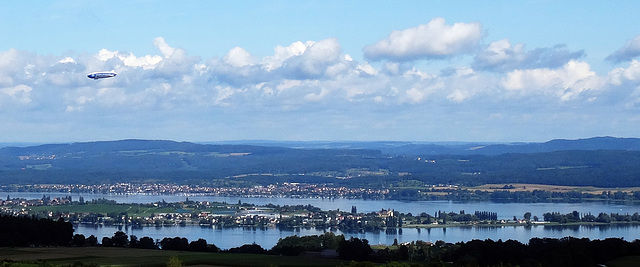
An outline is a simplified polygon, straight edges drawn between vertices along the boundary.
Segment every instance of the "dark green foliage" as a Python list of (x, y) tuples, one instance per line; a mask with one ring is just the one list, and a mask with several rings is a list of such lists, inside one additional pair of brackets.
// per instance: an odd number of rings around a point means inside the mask
[[(560, 185), (587, 185), (605, 187), (640, 186), (640, 152), (636, 147), (640, 140), (604, 138), (572, 141), (560, 140), (539, 146), (529, 145), (490, 146), (477, 150), (460, 149), (432, 150), (432, 146), (409, 145), (417, 149), (388, 147), (375, 143), (352, 144), (348, 147), (368, 147), (374, 149), (300, 149), (239, 145), (205, 145), (181, 142), (133, 140), (50, 145), (21, 148), (0, 148), (0, 184), (44, 184), (52, 182), (66, 184), (86, 184), (148, 181), (190, 183), (218, 186), (244, 186), (290, 182), (315, 183), (332, 183), (336, 185), (379, 188), (428, 184), (458, 184), (475, 185), (489, 183), (530, 183)], [(422, 197), (418, 189), (403, 188), (390, 192), (389, 197), (396, 199), (412, 199)], [(334, 179), (354, 169), (361, 169), (370, 171), (387, 170), (388, 174), (355, 176), (350, 179)], [(497, 193), (490, 198), (498, 200), (515, 196)], [(230, 180), (226, 177), (243, 174), (255, 174)], [(547, 196), (516, 196), (526, 198), (543, 199)], [(428, 163), (418, 157), (430, 159)]]
[(528, 245), (511, 240), (506, 241), (476, 240), (456, 244), (454, 248), (443, 255), (443, 260), (453, 262), (455, 266), (564, 266), (595, 266), (620, 257), (632, 255), (640, 255), (640, 241), (628, 242), (618, 238), (611, 238), (603, 240), (590, 240), (586, 238), (565, 237), (560, 239), (544, 238), (532, 238)]
[(21, 216), (0, 215), (0, 247), (5, 247), (46, 246), (70, 246), (73, 238), (73, 227), (71, 223), (66, 222), (61, 218), (56, 221), (49, 219)]
[(166, 237), (160, 241), (160, 245), (163, 250), (172, 250), (185, 251), (189, 250), (189, 243), (187, 239), (185, 238), (178, 237), (170, 238)]
[(153, 239), (149, 237), (144, 237), (139, 240), (138, 241), (137, 237), (132, 235), (130, 238), (129, 245), (130, 248), (151, 249), (158, 249), (157, 245)]
[(233, 248), (231, 248), (227, 251), (230, 253), (241, 253), (260, 254), (264, 254), (268, 252), (259, 245), (254, 243), (255, 244), (246, 244), (239, 247)]
[(340, 259), (349, 260), (363, 261), (370, 260), (372, 256), (373, 252), (367, 240), (353, 237), (347, 240), (340, 241), (337, 251)]
[(75, 234), (72, 239), (73, 245), (78, 247), (85, 246), (86, 244), (86, 239), (84, 235), (80, 234)]
[(189, 251), (204, 252), (218, 252), (219, 248), (216, 246), (212, 244), (207, 244), (206, 240), (202, 239), (198, 239), (197, 241), (193, 241), (189, 243)]
[(291, 236), (280, 239), (276, 245), (270, 250), (274, 254), (278, 254), (292, 256), (298, 255), (305, 251), (320, 251), (326, 249), (337, 249), (341, 241), (344, 241), (344, 235), (337, 236), (330, 231), (319, 236), (315, 235), (298, 237), (299, 236)]

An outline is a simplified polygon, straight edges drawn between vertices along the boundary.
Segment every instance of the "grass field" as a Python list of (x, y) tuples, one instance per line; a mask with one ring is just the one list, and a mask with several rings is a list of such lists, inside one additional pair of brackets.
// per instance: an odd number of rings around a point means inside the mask
[[(101, 214), (114, 213), (118, 214), (126, 212), (130, 217), (148, 217), (152, 214), (167, 213), (174, 213), (178, 212), (178, 209), (170, 207), (157, 207), (148, 205), (128, 204), (89, 204), (80, 205), (76, 204), (70, 205), (40, 206), (30, 206), (29, 209), (36, 213), (40, 212), (67, 213), (96, 213)], [(210, 207), (206, 209), (201, 209), (181, 208), (181, 212), (188, 211), (189, 213), (194, 212), (199, 213), (205, 211), (215, 214), (220, 214), (224, 213), (235, 212), (235, 210), (230, 210), (223, 208)]]
[(171, 257), (176, 256), (185, 266), (336, 266), (345, 262), (335, 259), (326, 259), (314, 256), (298, 256), (294, 257), (288, 256), (248, 254), (214, 253), (186, 252), (138, 249), (103, 247), (81, 247), (77, 248), (0, 248), (0, 259), (13, 262), (42, 264), (46, 263), (56, 265), (72, 265), (80, 263), (84, 265), (111, 266), (165, 266)]
[(473, 190), (480, 190), (492, 192), (497, 190), (514, 192), (521, 191), (526, 191), (541, 190), (553, 192), (564, 192), (575, 191), (594, 194), (598, 195), (605, 191), (609, 191), (613, 192), (620, 191), (627, 193), (635, 191), (640, 191), (640, 187), (618, 188), (603, 188), (588, 186), (566, 186), (552, 185), (530, 184), (507, 184), (510, 185), (514, 188), (506, 189), (503, 188), (506, 184), (486, 184), (481, 186), (471, 187), (467, 187), (464, 189)]
[(102, 214), (111, 213), (118, 213), (126, 212), (133, 217), (138, 216), (145, 217), (149, 216), (153, 213), (157, 214), (160, 213), (171, 213), (176, 212), (176, 208), (162, 207), (151, 207), (143, 205), (131, 204), (84, 204), (82, 205), (68, 205), (46, 206), (34, 206), (29, 208), (35, 212), (47, 211), (45, 212), (78, 213), (98, 213)]

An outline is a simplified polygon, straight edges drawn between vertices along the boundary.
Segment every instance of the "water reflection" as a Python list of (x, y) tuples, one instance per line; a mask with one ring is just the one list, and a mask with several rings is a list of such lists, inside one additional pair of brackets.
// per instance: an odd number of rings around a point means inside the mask
[(178, 236), (187, 238), (191, 241), (203, 238), (209, 242), (225, 249), (255, 242), (265, 248), (271, 248), (277, 243), (278, 239), (294, 235), (300, 236), (313, 235), (319, 235), (330, 231), (337, 235), (344, 234), (347, 238), (352, 237), (369, 239), (370, 244), (392, 244), (396, 238), (400, 243), (420, 240), (434, 242), (440, 240), (452, 243), (476, 239), (483, 240), (489, 239), (496, 240), (516, 240), (525, 244), (533, 237), (546, 238), (561, 238), (567, 236), (571, 236), (579, 238), (604, 239), (611, 237), (624, 238), (629, 241), (640, 238), (639, 225), (617, 225), (605, 226), (601, 225), (567, 226), (542, 226), (516, 227), (512, 226), (502, 227), (498, 226), (486, 227), (449, 227), (420, 229), (416, 228), (389, 229), (382, 231), (347, 233), (336, 230), (322, 230), (311, 228), (303, 228), (285, 229), (254, 227), (234, 228), (218, 228), (194, 226), (178, 227), (144, 227), (140, 229), (120, 226), (102, 227), (80, 225), (76, 227), (76, 232), (87, 236), (93, 234), (100, 239), (105, 236), (111, 237), (114, 232), (120, 230), (124, 231), (129, 235), (140, 237), (148, 236), (155, 239)]
[(577, 232), (580, 230), (581, 226), (582, 225), (544, 225), (543, 228), (547, 231), (560, 231), (558, 232), (567, 231)]
[(122, 226), (79, 225), (75, 227), (76, 233), (95, 236), (100, 240), (104, 237), (110, 237), (117, 231), (121, 231), (139, 238), (146, 236), (160, 240), (166, 237), (184, 237), (192, 241), (202, 238), (225, 249), (255, 242), (265, 248), (271, 248), (277, 243), (278, 239), (295, 235), (299, 236), (318, 235), (328, 232), (332, 232), (337, 235), (344, 234), (346, 238), (353, 237), (369, 239), (370, 244), (392, 244), (396, 238), (399, 242), (409, 242), (419, 240), (434, 242), (440, 240), (452, 243), (476, 239), (483, 240), (489, 239), (506, 241), (512, 239), (526, 244), (531, 238), (562, 238), (568, 236), (579, 238), (602, 239), (614, 237), (629, 240), (640, 239), (640, 225), (634, 224), (612, 224), (610, 225), (541, 225), (519, 226), (473, 226), (430, 228), (392, 228), (381, 231), (365, 232), (342, 232), (336, 229), (292, 228), (239, 227), (235, 228), (218, 228), (210, 226), (184, 226), (144, 227)]

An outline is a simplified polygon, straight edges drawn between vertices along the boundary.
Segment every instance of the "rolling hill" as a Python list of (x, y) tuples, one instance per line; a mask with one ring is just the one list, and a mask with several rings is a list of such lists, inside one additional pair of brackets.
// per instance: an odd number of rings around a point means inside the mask
[(640, 186), (640, 139), (629, 138), (597, 137), (577, 140), (554, 140), (542, 143), (489, 144), (473, 143), (350, 142), (270, 142), (262, 141), (228, 144), (202, 144), (161, 140), (130, 140), (53, 144), (19, 147), (5, 147), (0, 149), (0, 181), (4, 184), (71, 183), (87, 184), (125, 182), (158, 182), (187, 183), (232, 186), (240, 184), (266, 184), (280, 182), (329, 183), (351, 186), (383, 186), (407, 180), (414, 180), (430, 184), (458, 184), (475, 185), (487, 183), (538, 183), (562, 185), (585, 185), (615, 187)]

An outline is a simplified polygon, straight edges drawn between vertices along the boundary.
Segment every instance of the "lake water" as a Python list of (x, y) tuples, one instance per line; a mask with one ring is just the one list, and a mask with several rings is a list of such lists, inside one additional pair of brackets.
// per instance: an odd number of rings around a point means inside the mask
[[(517, 240), (525, 244), (532, 238), (537, 237), (560, 238), (568, 236), (581, 238), (600, 239), (615, 237), (630, 240), (640, 239), (640, 225), (610, 226), (547, 226), (539, 225), (529, 227), (519, 226), (493, 227), (457, 227), (424, 229), (404, 228), (389, 232), (385, 231), (370, 233), (344, 233), (340, 231), (333, 231), (336, 235), (344, 234), (346, 238), (355, 237), (367, 239), (370, 244), (384, 244), (389, 245), (393, 244), (395, 238), (400, 242), (409, 242), (419, 240), (434, 242), (440, 240), (452, 243), (477, 239), (483, 240), (488, 239)], [(150, 227), (135, 228), (118, 226), (94, 226), (78, 225), (75, 232), (87, 236), (94, 235), (101, 241), (102, 237), (111, 237), (117, 231), (123, 231), (129, 235), (134, 235), (140, 238), (145, 236), (160, 240), (165, 237), (186, 237), (190, 242), (202, 238), (223, 249), (227, 249), (247, 244), (256, 243), (267, 249), (271, 248), (282, 238), (295, 235), (299, 236), (316, 235), (324, 233), (326, 231), (313, 229), (303, 229), (287, 230), (272, 228), (233, 228), (217, 229), (209, 227), (192, 226)]]
[[(544, 213), (551, 212), (569, 213), (575, 210), (583, 214), (590, 213), (596, 215), (601, 212), (609, 213), (632, 214), (640, 211), (640, 206), (616, 203), (595, 202), (573, 203), (503, 203), (481, 202), (425, 201), (410, 202), (390, 200), (334, 199), (235, 197), (205, 196), (199, 195), (122, 195), (98, 194), (44, 193), (52, 198), (71, 196), (75, 201), (81, 196), (86, 200), (104, 198), (123, 203), (150, 203), (160, 201), (173, 202), (184, 201), (187, 197), (191, 200), (236, 203), (240, 202), (260, 205), (271, 204), (282, 205), (312, 205), (325, 210), (341, 210), (350, 211), (352, 206), (356, 206), (359, 212), (370, 212), (385, 209), (394, 209), (400, 212), (418, 214), (422, 212), (433, 214), (440, 210), (447, 212), (459, 212), (463, 210), (468, 213), (479, 211), (498, 212), (498, 219), (511, 219), (515, 216), (521, 219), (526, 211), (542, 219)], [(564, 227), (538, 225), (530, 227), (458, 227), (423, 229), (413, 229), (405, 228), (396, 232), (358, 233), (353, 234), (336, 231), (335, 234), (344, 234), (347, 238), (351, 236), (368, 239), (371, 244), (392, 244), (396, 238), (399, 242), (408, 242), (417, 240), (432, 241), (443, 240), (447, 242), (467, 241), (477, 239), (507, 240), (512, 239), (525, 243), (533, 237), (561, 238), (567, 236), (601, 239), (616, 237), (628, 240), (640, 239), (640, 225), (616, 226), (586, 226)], [(233, 228), (217, 229), (209, 227), (190, 226), (180, 227), (146, 227), (138, 229), (116, 227), (96, 227), (80, 225), (76, 227), (76, 232), (86, 236), (93, 235), (99, 238), (112, 236), (114, 232), (120, 230), (140, 238), (146, 236), (156, 239), (167, 237), (184, 237), (191, 241), (203, 238), (221, 248), (226, 249), (252, 243), (258, 244), (265, 248), (271, 248), (277, 243), (278, 239), (293, 235), (301, 236), (322, 234), (324, 230), (308, 229), (287, 230), (271, 228), (264, 229), (256, 228)], [(0, 192), (0, 197), (35, 199), (42, 197), (43, 193), (22, 192)]]

